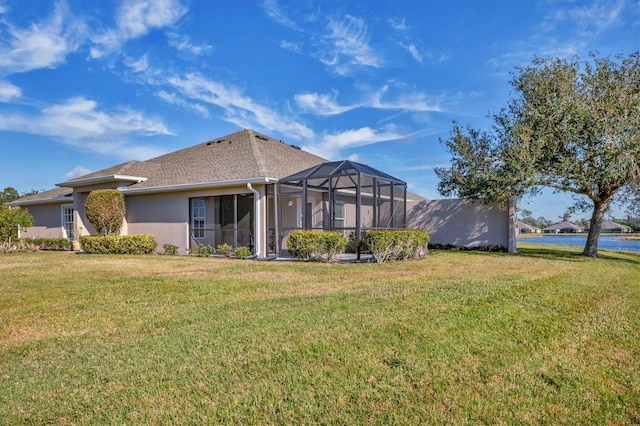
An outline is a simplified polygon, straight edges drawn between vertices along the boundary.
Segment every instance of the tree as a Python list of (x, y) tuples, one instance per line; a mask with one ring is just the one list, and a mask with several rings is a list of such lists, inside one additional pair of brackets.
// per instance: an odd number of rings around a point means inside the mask
[(530, 66), (517, 68), (512, 81), (516, 94), (501, 111), (493, 116), (493, 126), (487, 131), (479, 131), (469, 127), (463, 128), (455, 123), (449, 139), (443, 141), (452, 155), (452, 167), (435, 169), (440, 180), (439, 189), (443, 195), (455, 195), (487, 202), (505, 201), (511, 197), (537, 193), (544, 187), (586, 196), (592, 208), (590, 229), (583, 253), (588, 256), (597, 256), (597, 243), (605, 212), (618, 192), (636, 184), (640, 178), (640, 53), (636, 52), (625, 58), (619, 55), (614, 60), (591, 55), (591, 61), (584, 62), (536, 58)]
[(20, 196), (18, 192), (15, 188), (11, 187), (7, 187), (1, 192), (0, 193), (0, 204), (2, 204), (13, 201), (19, 198), (20, 198)]
[(12, 239), (16, 239), (18, 235), (18, 225), (24, 228), (29, 227), (33, 225), (33, 217), (29, 214), (27, 210), (20, 207), (12, 207), (0, 204), (0, 243)]
[(122, 193), (115, 189), (92, 190), (88, 195), (85, 207), (86, 215), (90, 223), (95, 227), (97, 232), (102, 235), (113, 235), (118, 233), (122, 226), (125, 213), (126, 214), (124, 197)]

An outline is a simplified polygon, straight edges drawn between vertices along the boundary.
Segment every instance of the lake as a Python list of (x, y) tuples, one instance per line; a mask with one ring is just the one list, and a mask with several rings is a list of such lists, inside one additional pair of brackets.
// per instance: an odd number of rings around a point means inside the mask
[[(533, 243), (565, 245), (572, 246), (584, 247), (586, 243), (587, 235), (556, 235), (544, 235), (530, 238), (526, 237), (518, 237), (518, 241)], [(635, 241), (623, 240), (624, 236), (616, 236), (604, 235), (599, 237), (598, 248), (610, 250), (623, 251), (640, 252), (640, 241), (636, 240)]]

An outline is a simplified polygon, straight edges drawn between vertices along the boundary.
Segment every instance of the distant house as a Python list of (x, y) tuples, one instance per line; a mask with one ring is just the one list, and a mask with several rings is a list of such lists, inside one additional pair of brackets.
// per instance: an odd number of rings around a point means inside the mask
[(527, 233), (541, 233), (542, 231), (541, 229), (532, 225), (530, 225), (520, 221), (518, 221), (516, 227), (517, 225), (517, 232), (522, 234)]
[(610, 233), (626, 233), (633, 232), (632, 228), (626, 225), (620, 224), (610, 220), (605, 220), (602, 225), (601, 232)]
[(543, 233), (575, 233), (584, 232), (584, 228), (581, 227), (570, 222), (563, 221), (555, 224), (543, 229)]

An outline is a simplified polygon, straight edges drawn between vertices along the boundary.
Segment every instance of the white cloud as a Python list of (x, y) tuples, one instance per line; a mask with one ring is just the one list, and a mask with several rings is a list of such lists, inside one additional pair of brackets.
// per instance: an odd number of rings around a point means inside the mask
[(302, 146), (303, 149), (326, 158), (335, 158), (339, 156), (340, 152), (346, 149), (355, 148), (377, 143), (396, 140), (404, 138), (411, 135), (401, 134), (394, 125), (389, 125), (381, 129), (374, 129), (368, 126), (357, 129), (351, 129), (334, 133), (324, 133), (320, 139)]
[(205, 118), (209, 117), (209, 112), (207, 108), (201, 104), (188, 102), (174, 93), (169, 93), (165, 91), (161, 90), (155, 94), (161, 99), (168, 103), (176, 105), (194, 111)]
[(185, 97), (218, 106), (225, 111), (225, 120), (244, 128), (258, 127), (270, 131), (276, 130), (295, 139), (310, 139), (313, 135), (313, 131), (306, 126), (288, 117), (282, 115), (264, 106), (257, 103), (250, 98), (242, 94), (240, 90), (235, 87), (207, 79), (201, 75), (190, 73), (183, 78), (175, 77), (169, 78), (168, 82)]
[(209, 52), (214, 48), (210, 45), (196, 45), (192, 43), (190, 37), (187, 35), (181, 35), (171, 32), (167, 34), (169, 45), (175, 48), (179, 51), (189, 53), (198, 56)]
[(283, 40), (280, 43), (280, 47), (284, 49), (292, 51), (296, 53), (302, 53), (302, 48), (300, 44)]
[(277, 0), (265, 0), (262, 4), (262, 6), (270, 18), (277, 23), (287, 27), (294, 30), (300, 30), (297, 24), (285, 14), (285, 12), (282, 7)]
[(67, 54), (77, 49), (85, 32), (84, 25), (69, 17), (69, 13), (64, 3), (58, 2), (55, 6), (53, 14), (45, 20), (33, 23), (25, 28), (18, 28), (3, 21), (7, 28), (8, 40), (0, 44), (0, 73), (5, 75), (13, 73), (22, 72), (43, 68), (53, 68), (64, 62)]
[(438, 102), (429, 100), (427, 95), (421, 92), (402, 90), (402, 85), (396, 84), (395, 85), (387, 84), (367, 98), (360, 102), (350, 105), (340, 105), (337, 101), (338, 91), (333, 91), (332, 95), (326, 94), (311, 93), (295, 94), (294, 100), (298, 106), (304, 111), (319, 115), (326, 116), (337, 115), (358, 108), (371, 108), (383, 110), (396, 110), (414, 112), (443, 112)]
[(369, 44), (369, 36), (367, 30), (367, 25), (363, 19), (354, 17), (350, 15), (347, 15), (341, 20), (330, 19), (327, 26), (329, 32), (322, 37), (324, 44), (322, 51), (319, 54), (320, 61), (331, 68), (340, 75), (345, 75), (350, 73), (354, 67), (368, 66), (378, 68), (384, 66), (384, 60), (381, 55), (374, 51)]
[(0, 102), (9, 102), (14, 99), (20, 97), (22, 94), (21, 89), (18, 87), (5, 80), (0, 80)]
[(89, 50), (92, 58), (99, 58), (107, 54), (118, 50), (122, 44), (128, 40), (143, 36), (155, 29), (171, 26), (187, 12), (187, 8), (181, 4), (179, 0), (143, 0), (139, 1), (123, 1), (118, 9), (116, 19), (117, 25), (115, 29), (111, 29), (94, 37), (93, 42), (97, 44)]
[(327, 116), (340, 114), (358, 107), (357, 105), (349, 106), (341, 106), (336, 103), (338, 92), (334, 90), (333, 95), (313, 93), (295, 94), (294, 99), (297, 105), (304, 110), (319, 115), (323, 115)]
[(92, 171), (83, 166), (78, 165), (73, 169), (65, 174), (64, 177), (63, 181), (67, 181), (71, 179), (91, 173)]
[[(544, 19), (548, 29), (552, 29), (559, 25), (566, 25), (567, 22), (573, 24), (584, 34), (594, 34), (596, 35), (610, 27), (621, 24), (624, 18), (623, 14), (625, 6), (624, 0), (596, 0), (588, 5), (581, 4), (563, 9), (558, 9)], [(632, 2), (634, 7), (638, 7), (637, 2)]]
[(423, 59), (421, 54), (418, 49), (414, 43), (409, 43), (405, 45), (404, 43), (400, 43), (400, 46), (409, 52), (415, 60), (421, 64), (423, 63)]
[(125, 59), (125, 64), (135, 72), (138, 73), (146, 71), (149, 68), (148, 59), (147, 55), (145, 54), (137, 60), (134, 60), (129, 58)]
[(397, 31), (405, 31), (409, 28), (406, 23), (406, 19), (404, 17), (400, 20), (392, 18), (391, 17), (388, 21), (388, 22), (392, 29), (396, 30)]
[(155, 119), (149, 118), (138, 112), (128, 109), (123, 109), (111, 112), (100, 111), (96, 102), (79, 97), (68, 99), (65, 103), (52, 105), (43, 109), (39, 115), (31, 116), (20, 114), (6, 114), (0, 122), (0, 130), (15, 131), (46, 136), (54, 138), (81, 150), (131, 159), (146, 159), (163, 153), (163, 151), (151, 146), (132, 145), (127, 139), (132, 136), (170, 135), (171, 133), (162, 122)]

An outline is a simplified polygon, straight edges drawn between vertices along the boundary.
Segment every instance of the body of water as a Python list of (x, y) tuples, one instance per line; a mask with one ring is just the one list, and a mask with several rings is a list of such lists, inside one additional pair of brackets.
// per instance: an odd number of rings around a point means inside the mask
[[(552, 244), (573, 246), (584, 247), (586, 243), (587, 235), (556, 235), (545, 235), (534, 237), (518, 237), (518, 241), (545, 244)], [(640, 252), (640, 241), (624, 240), (624, 236), (611, 236), (607, 235), (599, 237), (598, 248), (602, 249), (622, 251)]]

